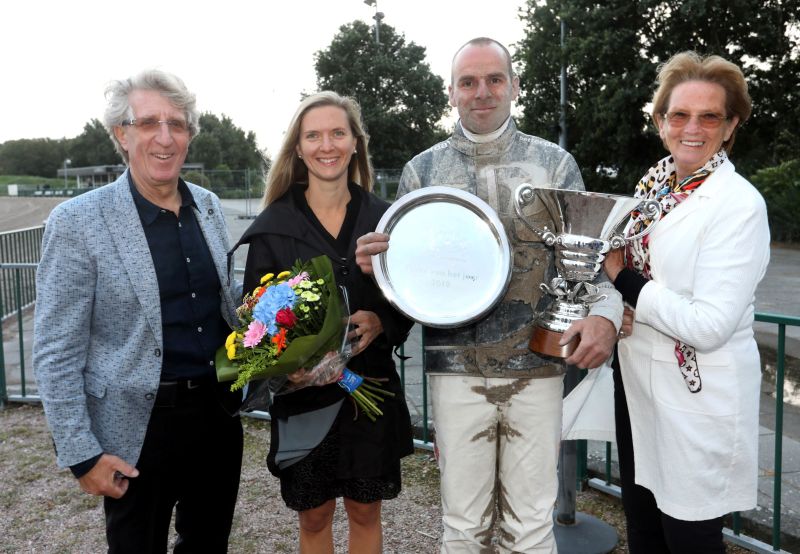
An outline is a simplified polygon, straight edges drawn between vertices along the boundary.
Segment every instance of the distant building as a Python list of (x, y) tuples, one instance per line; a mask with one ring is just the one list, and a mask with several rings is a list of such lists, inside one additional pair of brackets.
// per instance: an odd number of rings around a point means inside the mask
[[(123, 164), (116, 164), (114, 165), (105, 165), (81, 167), (68, 167), (66, 169), (58, 169), (57, 174), (59, 178), (64, 178), (66, 172), (66, 178), (72, 179), (76, 179), (78, 189), (95, 188), (111, 183), (121, 176), (128, 167)], [(204, 163), (187, 163), (183, 165), (182, 172), (195, 171), (204, 172)]]

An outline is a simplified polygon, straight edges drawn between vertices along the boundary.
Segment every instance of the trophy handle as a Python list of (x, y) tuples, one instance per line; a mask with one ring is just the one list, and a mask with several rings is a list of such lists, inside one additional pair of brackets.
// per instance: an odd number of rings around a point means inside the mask
[[(644, 200), (619, 221), (614, 227), (614, 231), (609, 241), (612, 249), (620, 248), (627, 242), (632, 242), (650, 233), (662, 215), (662, 209), (660, 203), (654, 200)], [(635, 220), (631, 215), (636, 211), (640, 212), (640, 216), (646, 218), (649, 222), (642, 231), (631, 236), (626, 237), (624, 234)], [(624, 230), (619, 228), (624, 226)]]
[(547, 246), (553, 246), (556, 241), (556, 235), (547, 229), (540, 229), (529, 222), (525, 217), (522, 211), (523, 207), (533, 202), (538, 197), (536, 188), (527, 183), (523, 183), (516, 188), (514, 195), (514, 201), (515, 211), (524, 224), (532, 230), (536, 235), (540, 237)]

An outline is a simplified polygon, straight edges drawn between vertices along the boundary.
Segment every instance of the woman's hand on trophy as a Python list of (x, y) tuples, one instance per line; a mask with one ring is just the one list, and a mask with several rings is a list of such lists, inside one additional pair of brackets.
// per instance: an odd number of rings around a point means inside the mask
[(618, 338), (624, 338), (630, 336), (632, 333), (635, 313), (633, 309), (626, 305), (624, 308), (622, 323), (620, 330), (618, 334)]
[(603, 262), (603, 267), (610, 281), (613, 283), (621, 270), (624, 268), (624, 252), (622, 248), (610, 250)]

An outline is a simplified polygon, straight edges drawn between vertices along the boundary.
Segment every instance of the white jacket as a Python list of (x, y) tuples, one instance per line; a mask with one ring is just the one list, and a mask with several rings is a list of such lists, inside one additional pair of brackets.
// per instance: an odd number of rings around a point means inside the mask
[[(769, 261), (769, 233), (765, 203), (753, 186), (736, 172), (732, 163), (725, 163), (695, 192), (657, 224), (650, 237), (650, 257), (652, 280), (645, 285), (638, 298), (632, 335), (619, 343), (619, 353), (631, 422), (635, 456), (636, 482), (652, 491), (661, 511), (681, 520), (704, 520), (756, 506), (760, 360), (752, 330), (755, 292)], [(703, 390), (693, 394), (687, 388), (674, 355), (675, 338), (695, 347)]]

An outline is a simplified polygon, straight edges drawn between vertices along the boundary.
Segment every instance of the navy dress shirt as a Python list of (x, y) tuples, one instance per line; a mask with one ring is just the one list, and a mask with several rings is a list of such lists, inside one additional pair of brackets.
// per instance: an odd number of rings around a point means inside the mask
[(165, 381), (211, 377), (215, 375), (214, 360), (215, 352), (223, 343), (230, 329), (221, 314), (220, 281), (212, 258), (196, 218), (197, 207), (189, 190), (183, 180), (179, 180), (178, 187), (182, 200), (178, 216), (150, 202), (141, 195), (131, 180), (131, 190), (143, 227), (155, 268), (160, 294), (164, 352), (161, 379)]

